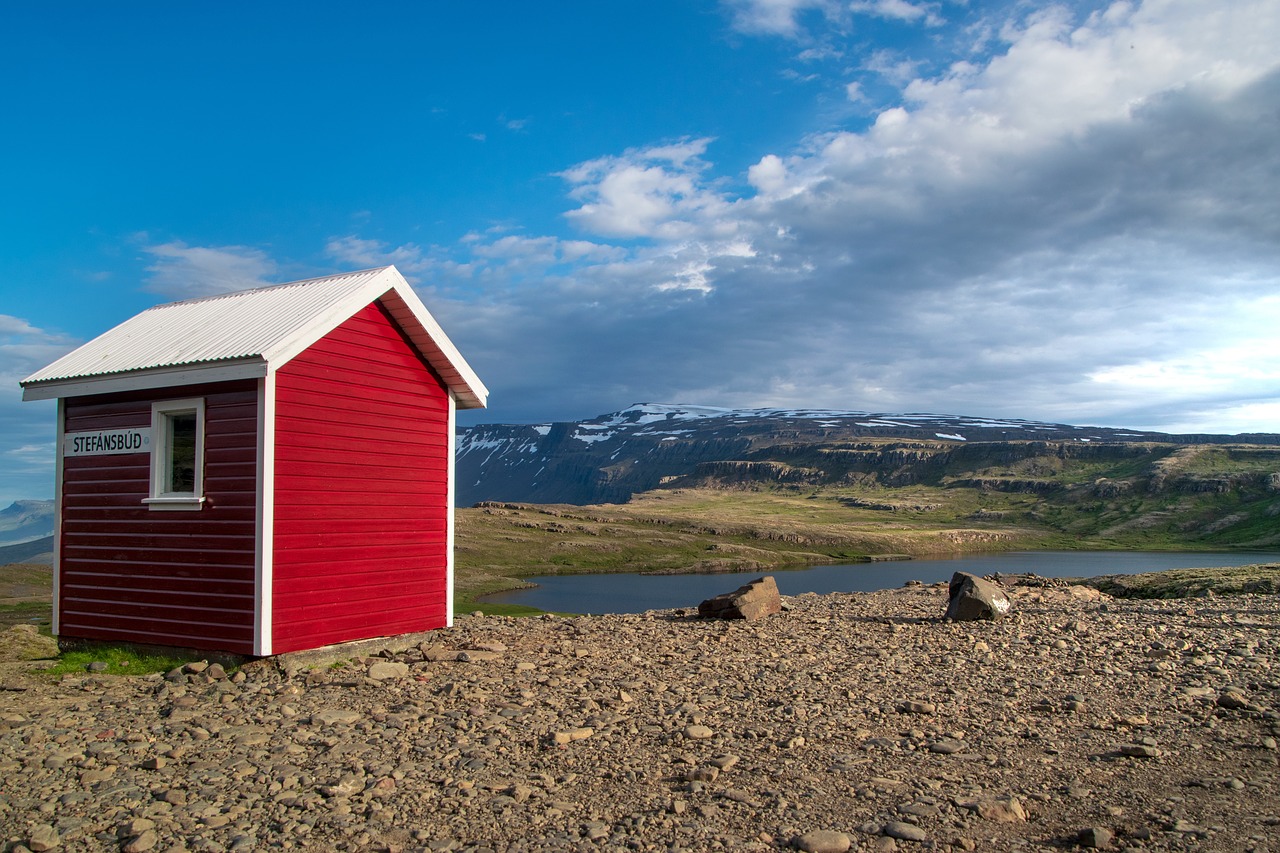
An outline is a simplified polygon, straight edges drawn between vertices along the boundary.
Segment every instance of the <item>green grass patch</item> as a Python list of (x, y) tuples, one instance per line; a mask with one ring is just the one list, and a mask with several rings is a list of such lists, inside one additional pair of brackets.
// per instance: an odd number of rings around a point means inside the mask
[(143, 653), (125, 646), (102, 646), (93, 648), (63, 651), (57, 664), (42, 672), (56, 676), (87, 673), (91, 664), (98, 663), (106, 664), (106, 668), (94, 674), (122, 676), (136, 676), (168, 672), (189, 662), (191, 658), (152, 653)]
[(1082, 583), (1118, 598), (1159, 599), (1199, 598), (1222, 595), (1259, 594), (1273, 595), (1280, 591), (1280, 564), (1272, 563), (1230, 567), (1180, 569), (1133, 575), (1113, 575), (1082, 579)]
[(23, 624), (34, 624), (38, 626), (41, 633), (48, 635), (50, 631), (52, 611), (50, 601), (24, 601), (13, 604), (0, 605), (0, 630), (7, 629), (12, 626)]
[(466, 601), (455, 605), (454, 612), (458, 615), (466, 615), (479, 611), (490, 616), (535, 616), (542, 615), (547, 612), (540, 609), (524, 605), (489, 602)]

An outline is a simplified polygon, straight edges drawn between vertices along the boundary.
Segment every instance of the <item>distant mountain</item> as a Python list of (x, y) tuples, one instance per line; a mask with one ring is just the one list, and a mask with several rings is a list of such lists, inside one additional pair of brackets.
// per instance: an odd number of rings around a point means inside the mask
[(1005, 419), (917, 413), (896, 414), (827, 410), (769, 409), (734, 410), (699, 406), (646, 403), (584, 421), (527, 425), (480, 425), (459, 430), (457, 444), (457, 504), (462, 507), (484, 500), (578, 504), (617, 503), (676, 478), (692, 476), (705, 463), (772, 459), (770, 449), (799, 448), (873, 440), (902, 439), (959, 445), (998, 442), (1065, 442), (1079, 445), (1154, 442), (1181, 445), (1239, 443), (1280, 445), (1280, 435), (1183, 435)]
[(26, 563), (46, 565), (51, 565), (53, 561), (53, 537), (49, 536), (19, 544), (0, 546), (0, 566), (16, 563)]
[(18, 500), (0, 512), (0, 547), (27, 543), (51, 536), (54, 531), (54, 503), (50, 500)]

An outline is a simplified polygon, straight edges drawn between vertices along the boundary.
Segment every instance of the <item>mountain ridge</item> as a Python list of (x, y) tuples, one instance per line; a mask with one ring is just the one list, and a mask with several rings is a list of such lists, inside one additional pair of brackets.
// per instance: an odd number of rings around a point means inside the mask
[(1139, 430), (1062, 424), (1020, 419), (922, 413), (879, 413), (849, 410), (780, 408), (732, 409), (683, 404), (637, 403), (621, 410), (578, 421), (531, 424), (488, 424), (459, 429), (457, 441), (457, 500), (459, 507), (489, 500), (571, 504), (624, 503), (633, 495), (693, 474), (699, 464), (741, 462), (764, 455), (769, 448), (807, 448), (851, 442), (903, 441), (940, 443), (957, 447), (970, 444), (1053, 442), (1076, 446), (1146, 444), (1181, 445), (1218, 444), (1280, 445), (1279, 434), (1172, 434)]
[(0, 511), (0, 546), (21, 545), (43, 539), (52, 535), (54, 530), (54, 505), (52, 500), (25, 499), (15, 501)]

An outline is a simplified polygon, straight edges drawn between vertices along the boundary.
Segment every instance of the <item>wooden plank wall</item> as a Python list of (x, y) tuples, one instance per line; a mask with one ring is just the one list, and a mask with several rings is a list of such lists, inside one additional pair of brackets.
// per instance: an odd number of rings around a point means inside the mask
[(154, 511), (141, 503), (149, 494), (149, 453), (72, 457), (64, 459), (60, 577), (60, 635), (71, 637), (164, 644), (252, 654), (255, 570), (254, 554), (257, 405), (256, 381), (235, 382), (145, 392), (66, 399), (66, 432), (150, 426), (152, 400), (204, 397), (206, 402), (205, 506), (199, 511)]
[(272, 651), (278, 653), (337, 642), (443, 627), (446, 623), (448, 488), (448, 400), (446, 388), (380, 305), (374, 302), (276, 372), (276, 399)]

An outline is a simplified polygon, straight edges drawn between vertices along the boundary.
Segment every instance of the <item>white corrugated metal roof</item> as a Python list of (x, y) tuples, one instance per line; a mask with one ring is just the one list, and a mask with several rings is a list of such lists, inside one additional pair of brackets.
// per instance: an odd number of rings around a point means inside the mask
[(78, 393), (90, 393), (101, 380), (128, 375), (145, 384), (145, 375), (172, 376), (175, 369), (190, 369), (180, 374), (188, 381), (198, 381), (200, 370), (234, 364), (263, 364), (275, 370), (366, 305), (380, 299), (428, 361), (455, 393), (461, 408), (484, 407), (487, 391), (397, 270), (391, 266), (159, 305), (138, 314), (25, 379), (21, 383), (30, 398), (59, 396), (74, 383)]

